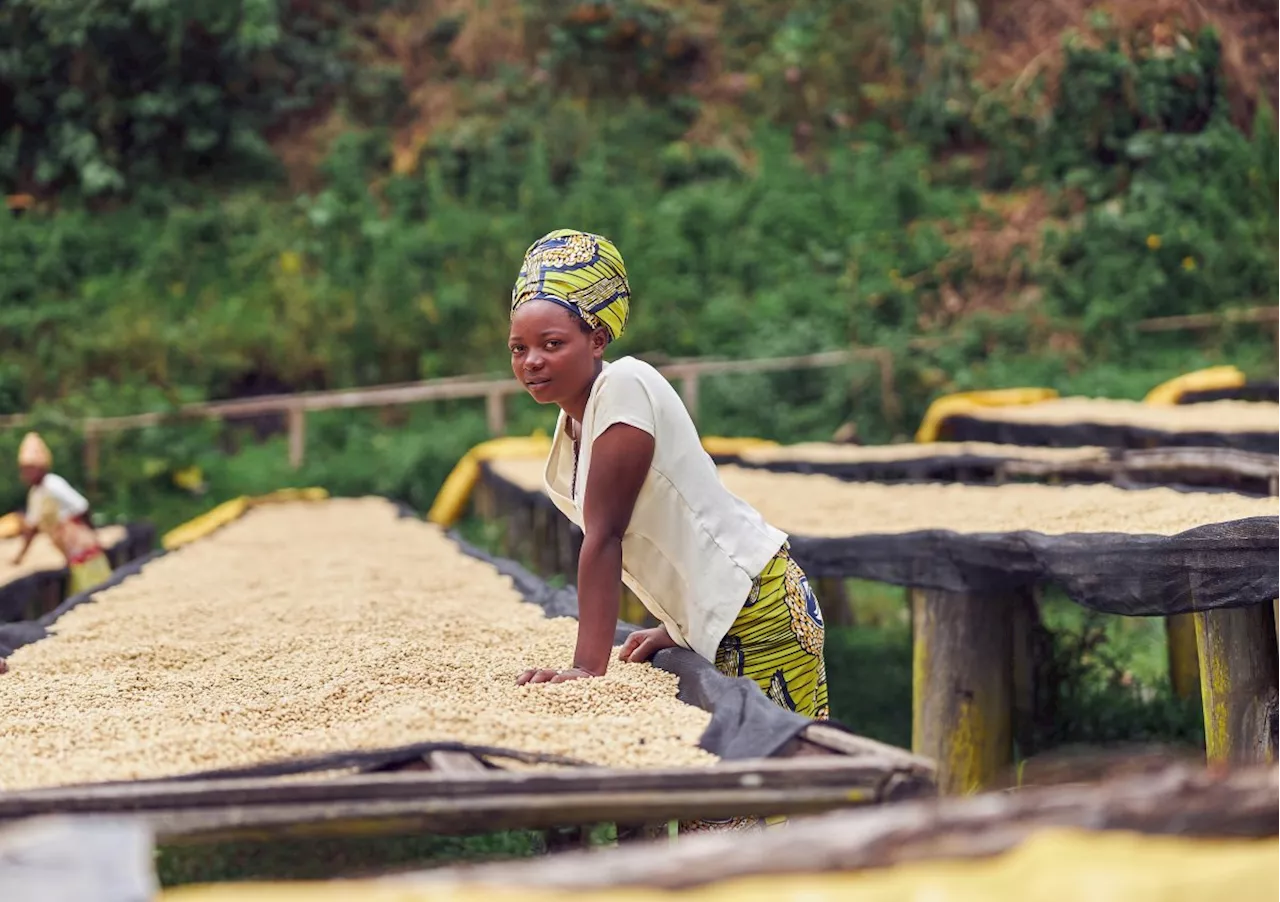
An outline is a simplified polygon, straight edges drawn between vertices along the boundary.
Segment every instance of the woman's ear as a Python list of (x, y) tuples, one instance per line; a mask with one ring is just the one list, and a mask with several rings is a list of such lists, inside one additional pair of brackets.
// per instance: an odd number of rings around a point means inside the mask
[(598, 327), (591, 332), (590, 339), (593, 358), (598, 359), (602, 359), (605, 348), (609, 341), (608, 331), (603, 327)]

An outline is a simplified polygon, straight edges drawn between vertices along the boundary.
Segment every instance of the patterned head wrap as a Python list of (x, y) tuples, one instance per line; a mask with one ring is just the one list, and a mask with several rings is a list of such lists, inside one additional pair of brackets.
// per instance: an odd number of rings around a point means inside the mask
[(566, 308), (582, 318), (591, 328), (604, 327), (612, 341), (621, 337), (627, 325), (630, 306), (630, 289), (623, 260), (616, 246), (605, 237), (564, 228), (551, 232), (539, 239), (528, 249), (512, 292), (511, 313), (530, 300), (547, 300)]

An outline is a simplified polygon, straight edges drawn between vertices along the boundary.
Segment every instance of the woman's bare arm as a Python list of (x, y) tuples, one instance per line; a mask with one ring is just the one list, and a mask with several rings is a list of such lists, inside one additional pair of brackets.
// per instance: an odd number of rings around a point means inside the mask
[[(651, 465), (654, 451), (654, 438), (650, 433), (619, 422), (609, 427), (593, 442), (583, 507), (584, 538), (579, 557), (578, 576), (579, 624), (574, 667), (585, 675), (602, 675), (607, 671), (620, 604), (622, 561), (622, 539), (630, 522), (637, 498)], [(572, 674), (558, 675), (555, 670), (527, 670), (517, 682), (548, 682), (574, 678)]]

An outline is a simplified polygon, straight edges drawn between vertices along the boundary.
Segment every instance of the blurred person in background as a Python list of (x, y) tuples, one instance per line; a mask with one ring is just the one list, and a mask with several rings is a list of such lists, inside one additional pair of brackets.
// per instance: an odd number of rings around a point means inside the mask
[(105, 582), (111, 576), (111, 566), (90, 522), (88, 501), (63, 478), (51, 472), (52, 456), (49, 448), (36, 432), (25, 435), (19, 449), (18, 458), (21, 479), (29, 488), (22, 535), (22, 546), (13, 562), (16, 567), (24, 559), (37, 533), (43, 532), (65, 557), (70, 573), (68, 595), (74, 595)]

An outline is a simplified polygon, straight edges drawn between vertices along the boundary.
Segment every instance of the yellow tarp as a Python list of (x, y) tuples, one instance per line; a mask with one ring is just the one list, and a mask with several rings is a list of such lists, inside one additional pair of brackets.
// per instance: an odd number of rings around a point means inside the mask
[(1202, 391), (1241, 387), (1246, 384), (1246, 375), (1235, 366), (1216, 366), (1184, 374), (1155, 387), (1144, 397), (1144, 403), (1155, 405), (1176, 405), (1185, 393), (1191, 391)]
[[(545, 458), (551, 449), (551, 438), (541, 431), (526, 437), (506, 437), (489, 440), (474, 447), (459, 460), (440, 489), (427, 515), (429, 521), (445, 527), (453, 525), (463, 515), (480, 475), (480, 465), (484, 462), (501, 459)], [(776, 445), (776, 442), (755, 438), (706, 437), (702, 441), (704, 448), (712, 455), (731, 456), (753, 448)]]
[(422, 886), (368, 880), (327, 883), (244, 883), (171, 889), (160, 893), (162, 902), (496, 902), (585, 902), (604, 898), (610, 902), (662, 902), (669, 899), (696, 902), (847, 902), (1126, 902), (1204, 902), (1211, 899), (1229, 899), (1233, 902), (1275, 902), (1280, 891), (1277, 865), (1280, 848), (1276, 839), (1209, 841), (1108, 832), (1045, 829), (1008, 854), (985, 860), (921, 862), (889, 869), (858, 872), (757, 877), (726, 881), (676, 892), (634, 888), (578, 891), (478, 887)]
[(545, 457), (550, 452), (551, 438), (544, 433), (539, 432), (526, 437), (503, 437), (484, 442), (472, 448), (456, 464), (439, 491), (427, 515), (429, 521), (445, 527), (451, 526), (462, 516), (480, 475), (480, 464), (487, 461), (500, 459)]
[(241, 496), (225, 502), (168, 532), (163, 536), (161, 544), (165, 550), (172, 550), (205, 537), (224, 526), (240, 518), (251, 508), (264, 504), (298, 501), (318, 501), (328, 498), (328, 493), (324, 488), (285, 488), (262, 496)]
[(920, 443), (936, 442), (942, 423), (949, 417), (964, 414), (978, 408), (1022, 405), (1036, 403), (1057, 398), (1059, 393), (1054, 389), (1030, 387), (957, 393), (937, 398), (928, 408), (914, 439)]
[(17, 511), (0, 516), (0, 539), (6, 539), (15, 537), (20, 534), (24, 521), (23, 516)]

